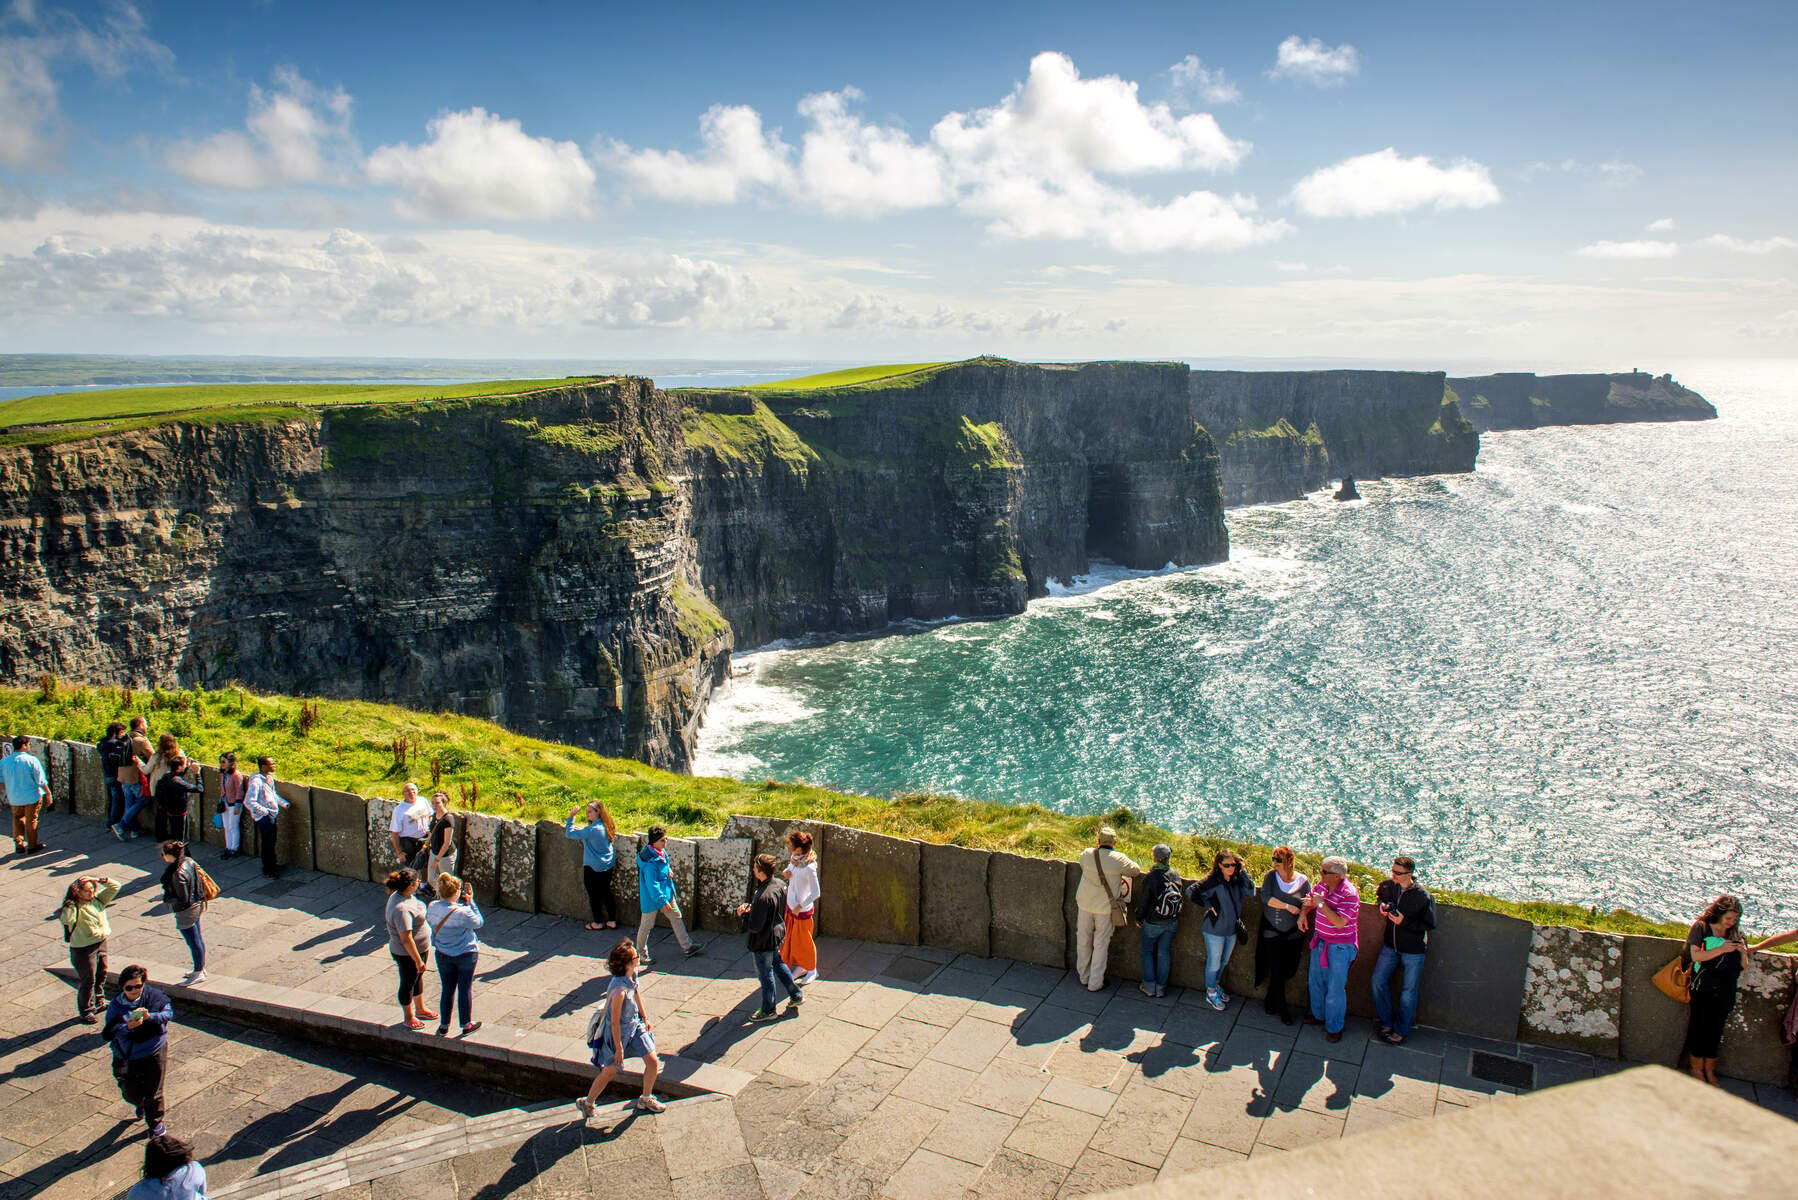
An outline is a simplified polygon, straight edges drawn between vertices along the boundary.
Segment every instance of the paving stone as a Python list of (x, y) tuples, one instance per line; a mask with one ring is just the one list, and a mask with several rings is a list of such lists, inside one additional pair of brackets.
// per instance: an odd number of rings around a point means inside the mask
[(1039, 1099), (1026, 1113), (1004, 1144), (1011, 1149), (1071, 1169), (1100, 1125), (1100, 1118), (1092, 1114)]
[(797, 1122), (809, 1128), (827, 1130), (846, 1134), (863, 1120), (894, 1090), (907, 1074), (905, 1068), (869, 1058), (855, 1058), (818, 1087), (793, 1115)]
[(949, 1064), (926, 1060), (913, 1067), (894, 1090), (894, 1095), (941, 1109), (952, 1108), (981, 1077), (979, 1073)]
[(1003, 1060), (994, 1060), (981, 1071), (976, 1082), (965, 1092), (967, 1102), (1020, 1118), (1044, 1090), (1051, 1078), (1046, 1072)]
[(1266, 1145), (1289, 1150), (1319, 1142), (1337, 1139), (1342, 1136), (1345, 1116), (1333, 1113), (1323, 1113), (1301, 1108), (1286, 1109), (1276, 1107), (1262, 1124), (1255, 1145)]
[(927, 1057), (971, 1069), (983, 1069), (1011, 1041), (1009, 1030), (1002, 1026), (970, 1016), (963, 1016), (929, 1051)]
[(1180, 1136), (1175, 1141), (1157, 1174), (1157, 1178), (1163, 1180), (1172, 1179), (1246, 1161), (1247, 1155)]
[(812, 1035), (794, 1045), (774, 1061), (770, 1069), (788, 1077), (820, 1082), (842, 1068), (873, 1035), (873, 1031), (864, 1027), (828, 1018)]
[(912, 1155), (894, 1176), (890, 1178), (881, 1190), (881, 1194), (894, 1200), (948, 1200), (963, 1196), (981, 1172), (981, 1167), (925, 1149), (921, 1149)]
[(1080, 1158), (1071, 1170), (1057, 1197), (1063, 1198), (1110, 1193), (1141, 1184), (1153, 1182), (1156, 1177), (1155, 1171), (1138, 1163), (1120, 1159), (1089, 1148)]
[(1118, 1098), (1117, 1093), (1107, 1089), (1080, 1083), (1066, 1077), (1051, 1074), (1039, 1099), (1066, 1107), (1074, 1108), (1101, 1118), (1108, 1114)]
[(1000, 1150), (975, 1180), (968, 1193), (970, 1197), (980, 1200), (1052, 1200), (1067, 1177), (1068, 1168), (1052, 1162), (1005, 1147)]
[(950, 1108), (923, 1144), (923, 1148), (979, 1166), (985, 1166), (1019, 1124), (1019, 1118), (964, 1102)]
[[(1286, 1065), (1274, 1094), (1275, 1105), (1285, 1108), (1306, 1108), (1314, 1111), (1340, 1114), (1347, 1110), (1353, 1097), (1360, 1068), (1354, 1064), (1323, 1059), (1305, 1053), (1295, 1053)], [(1430, 1103), (1434, 1103), (1433, 1088)]]
[[(904, 1017), (894, 1017), (863, 1044), (859, 1053), (863, 1056), (902, 1067), (909, 1067), (925, 1059), (948, 1032), (944, 1027)], [(977, 1069), (980, 1064), (960, 1063), (950, 1057), (942, 1061)]]

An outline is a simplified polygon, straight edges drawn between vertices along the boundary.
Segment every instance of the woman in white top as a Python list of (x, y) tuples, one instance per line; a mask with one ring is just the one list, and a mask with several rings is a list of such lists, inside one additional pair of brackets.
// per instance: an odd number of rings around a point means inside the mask
[(817, 859), (812, 852), (813, 836), (799, 829), (790, 829), (786, 838), (791, 860), (783, 872), (787, 880), (784, 940), (781, 947), (781, 958), (787, 965), (796, 983), (804, 985), (817, 979), (817, 953), (815, 943), (815, 907), (821, 893)]

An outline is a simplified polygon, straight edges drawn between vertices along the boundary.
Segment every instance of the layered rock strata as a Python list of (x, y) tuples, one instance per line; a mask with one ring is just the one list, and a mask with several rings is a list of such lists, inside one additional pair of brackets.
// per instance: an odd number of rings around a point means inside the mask
[(1450, 379), (1449, 384), (1462, 398), (1462, 409), (1480, 431), (1563, 425), (1714, 419), (1718, 412), (1703, 396), (1673, 380), (1670, 374), (1655, 376), (1637, 370), (1629, 373), (1540, 375), (1519, 372)]

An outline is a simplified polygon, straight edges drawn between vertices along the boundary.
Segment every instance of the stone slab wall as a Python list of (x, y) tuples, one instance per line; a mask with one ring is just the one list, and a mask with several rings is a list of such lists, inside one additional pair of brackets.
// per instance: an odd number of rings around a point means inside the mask
[(813, 847), (819, 857), (823, 904), (830, 915), (829, 935), (915, 945), (920, 940), (920, 843), (833, 825), (823, 826), (821, 844)]
[(1500, 914), (1438, 904), (1437, 931), (1431, 934), (1429, 951), (1420, 987), (1419, 1022), (1495, 1040), (1511, 1040), (1517, 1036), (1516, 1018), (1522, 1007), (1533, 929), (1529, 922)]
[(367, 834), (367, 803), (361, 796), (333, 789), (313, 787), (310, 791), (315, 869), (342, 877), (360, 879), (371, 879)]
[(311, 805), (311, 790), (308, 785), (284, 780), (276, 780), (276, 793), (288, 802), (288, 807), (280, 809), (276, 824), (277, 860), (280, 864), (311, 870), (316, 868)]
[(67, 746), (71, 760), (71, 809), (77, 816), (94, 820), (104, 820), (108, 814), (109, 794), (99, 751), (97, 746), (79, 742), (67, 742)]
[(592, 919), (583, 879), (581, 845), (567, 838), (563, 822), (544, 820), (536, 823), (536, 909), (540, 911), (586, 922)]
[(920, 843), (920, 943), (983, 957), (991, 954), (992, 905), (989, 890), (990, 852), (949, 845)]
[(44, 764), (52, 799), (57, 809), (66, 812), (73, 812), (72, 771), (72, 757), (68, 744), (58, 741), (52, 741), (45, 744), (45, 755)]
[[(746, 838), (716, 838), (696, 841), (696, 898), (691, 922), (702, 930), (731, 934), (741, 930), (736, 908), (751, 898), (751, 869), (753, 842)], [(784, 865), (783, 857), (776, 860)]]
[(365, 822), (370, 878), (377, 882), (384, 881), (388, 874), (398, 869), (402, 864), (394, 852), (389, 834), (393, 815), (397, 807), (397, 800), (371, 797), (365, 801)]
[(498, 829), (498, 902), (502, 907), (525, 912), (537, 912), (537, 846), (536, 825), (516, 820), (501, 820)]
[(1556, 926), (1534, 928), (1517, 1031), (1517, 1040), (1581, 1051), (1608, 1058), (1617, 1058), (1621, 1051), (1622, 1017), (1623, 937)]
[(473, 884), (473, 894), (478, 904), (491, 906), (499, 903), (500, 836), (501, 818), (483, 813), (467, 813), (465, 817), (463, 839), (457, 875)]
[(1066, 964), (1066, 922), (1063, 909), (1065, 870), (1063, 863), (993, 851), (988, 863), (988, 893), (992, 916), (991, 951), (994, 956), (1059, 968)]
[(675, 899), (683, 914), (683, 918), (691, 925), (696, 909), (697, 846), (694, 839), (667, 837), (665, 847), (675, 892)]
[(620, 928), (631, 930), (634, 936), (635, 925), (640, 916), (637, 859), (640, 837), (620, 831), (614, 839), (615, 864), (613, 876), (614, 893), (618, 907)]

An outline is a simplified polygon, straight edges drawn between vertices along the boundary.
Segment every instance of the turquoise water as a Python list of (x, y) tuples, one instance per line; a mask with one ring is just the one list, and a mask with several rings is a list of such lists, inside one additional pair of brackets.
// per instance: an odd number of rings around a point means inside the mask
[(701, 772), (802, 779), (876, 795), (923, 788), (1086, 813), (1125, 803), (1174, 828), (1216, 828), (1244, 838), (1339, 852), (1370, 862), (1410, 852), (1438, 885), (1684, 917), (1720, 888), (1743, 895), (1754, 928), (1798, 924), (1798, 397), (1798, 364), (1711, 364), (1674, 371), (1718, 405), (1718, 422), (1553, 429), (1485, 435), (1477, 473), (1362, 484), (1366, 502), (1342, 505), (1321, 497), (1230, 512), (1230, 564), (1147, 576), (1105, 571), (1006, 620), (944, 624), (866, 640), (767, 650), (738, 658), (737, 677), (707, 716)]

